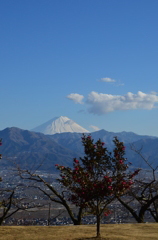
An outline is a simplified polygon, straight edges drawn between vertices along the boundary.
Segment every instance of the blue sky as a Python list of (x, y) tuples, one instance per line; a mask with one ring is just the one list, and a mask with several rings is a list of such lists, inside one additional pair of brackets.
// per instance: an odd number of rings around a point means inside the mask
[(157, 12), (158, 6), (158, 0), (49, 0), (4, 0), (0, 0), (0, 7), (1, 34), (0, 43), (0, 85), (1, 111), (0, 130), (13, 126), (29, 130), (57, 116), (66, 116), (72, 119), (85, 128), (91, 131), (95, 129), (103, 129), (114, 132), (127, 131), (132, 131), (136, 133), (158, 136), (158, 92), (158, 16)]

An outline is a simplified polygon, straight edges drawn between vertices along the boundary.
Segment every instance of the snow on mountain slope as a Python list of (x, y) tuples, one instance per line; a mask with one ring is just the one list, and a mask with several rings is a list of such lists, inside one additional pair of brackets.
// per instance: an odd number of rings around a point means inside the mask
[(57, 117), (52, 119), (45, 123), (39, 126), (32, 129), (32, 131), (39, 132), (46, 134), (50, 134), (51, 135), (56, 133), (71, 132), (83, 133), (84, 132), (89, 132), (89, 131), (85, 129), (72, 120), (67, 117), (63, 116), (59, 117)]

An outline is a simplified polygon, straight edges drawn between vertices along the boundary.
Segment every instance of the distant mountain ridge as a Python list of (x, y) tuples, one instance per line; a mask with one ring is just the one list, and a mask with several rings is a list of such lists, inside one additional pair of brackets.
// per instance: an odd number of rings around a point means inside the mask
[[(156, 137), (149, 136), (145, 135), (139, 135), (132, 132), (124, 132), (126, 131), (120, 132), (116, 132), (118, 133), (113, 132), (109, 132), (103, 129), (98, 131), (93, 132), (90, 134), (94, 140), (95, 141), (96, 141), (100, 138), (105, 143), (108, 148), (112, 149), (113, 145), (113, 138), (117, 136), (120, 141), (124, 142), (125, 145), (131, 143), (135, 142), (139, 140), (148, 138), (151, 139), (155, 139)], [(81, 139), (82, 134), (80, 133), (61, 133), (59, 134), (57, 133), (49, 137), (54, 140), (58, 143), (66, 147), (66, 148), (73, 149), (75, 152), (82, 148)]]
[(32, 131), (39, 132), (46, 134), (50, 134), (51, 135), (56, 133), (69, 132), (75, 132), (80, 133), (89, 132), (89, 131), (82, 127), (78, 124), (72, 120), (67, 117), (63, 116), (59, 116), (61, 117), (56, 117), (50, 120), (39, 126), (32, 129)]
[(75, 154), (74, 152), (60, 145), (45, 135), (41, 133), (37, 133), (26, 130), (24, 130), (17, 128), (13, 127), (11, 128), (7, 128), (1, 131), (0, 130), (0, 135), (3, 140), (3, 143), (1, 147), (2, 158), (1, 161), (1, 166), (6, 166), (11, 165), (13, 166), (12, 162), (14, 162), (23, 168), (30, 169), (35, 169), (41, 165), (40, 169), (47, 170), (54, 170), (54, 165), (59, 162), (63, 165), (70, 165), (71, 160)]
[[(0, 136), (3, 140), (3, 144), (1, 147), (2, 158), (0, 162), (2, 166), (6, 167), (10, 164), (8, 160), (14, 161), (21, 167), (27, 169), (40, 167), (41, 170), (52, 171), (56, 171), (54, 165), (58, 163), (58, 164), (68, 166), (72, 166), (73, 158), (83, 157), (84, 151), (81, 141), (82, 133), (70, 133), (72, 132), (64, 133), (58, 133), (51, 135), (47, 135), (17, 128), (13, 127), (11, 128), (7, 128), (1, 131), (0, 132)], [(122, 132), (118, 133), (110, 132), (104, 130), (100, 130), (95, 132), (91, 133), (92, 138), (96, 141), (100, 138), (105, 144), (109, 151), (112, 151), (113, 147), (113, 139), (116, 135), (120, 141), (123, 141), (126, 147), (126, 156), (129, 161), (133, 163), (133, 166), (146, 168), (147, 167), (142, 160), (138, 154), (131, 150), (130, 146), (132, 144), (138, 149), (143, 148), (142, 154), (147, 158), (149, 157), (153, 165), (154, 166), (158, 165), (158, 137), (144, 136), (140, 135), (130, 132)]]

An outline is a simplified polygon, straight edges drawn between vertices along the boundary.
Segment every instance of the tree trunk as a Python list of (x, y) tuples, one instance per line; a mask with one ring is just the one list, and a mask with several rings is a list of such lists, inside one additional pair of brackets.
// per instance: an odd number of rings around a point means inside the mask
[(74, 226), (75, 225), (81, 225), (81, 221), (77, 219), (73, 219)]
[(97, 223), (97, 227), (96, 232), (97, 230), (97, 236), (95, 237), (100, 238), (101, 237), (100, 230), (100, 222), (101, 218), (100, 207), (99, 201), (97, 198), (96, 212)]
[(73, 222), (74, 225), (81, 225), (82, 215), (82, 211), (83, 209), (81, 207), (79, 208), (77, 218), (75, 218), (73, 213), (71, 209), (67, 203), (63, 198), (62, 200), (62, 204), (66, 209), (70, 217)]
[(144, 217), (143, 214), (140, 216), (137, 215), (134, 209), (127, 204), (119, 198), (118, 197), (119, 202), (130, 212), (138, 223), (143, 223), (144, 222), (143, 217)]
[(78, 213), (76, 221), (75, 220), (74, 225), (81, 225), (82, 217), (82, 209), (83, 211), (82, 207), (80, 207)]
[(4, 217), (1, 217), (0, 220), (0, 226), (1, 226), (4, 220)]
[(101, 237), (100, 230), (100, 214), (98, 214), (97, 217), (97, 236), (95, 237), (100, 238)]

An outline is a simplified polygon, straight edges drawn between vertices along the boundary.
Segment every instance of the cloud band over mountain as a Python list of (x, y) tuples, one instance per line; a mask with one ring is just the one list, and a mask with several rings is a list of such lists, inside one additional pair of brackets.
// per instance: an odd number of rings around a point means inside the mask
[[(122, 95), (114, 95), (110, 94), (100, 93), (93, 91), (89, 93), (85, 102), (85, 103), (88, 107), (88, 112), (100, 115), (120, 110), (126, 111), (124, 110), (130, 110), (143, 109), (150, 110), (156, 107), (156, 103), (158, 102), (158, 97), (157, 93), (153, 92), (149, 93), (145, 93), (141, 91), (139, 91), (135, 94), (131, 92), (126, 93), (128, 94)], [(68, 98), (76, 103), (78, 103), (83, 104), (82, 99), (83, 101), (84, 96), (79, 94), (71, 94), (66, 97)]]

